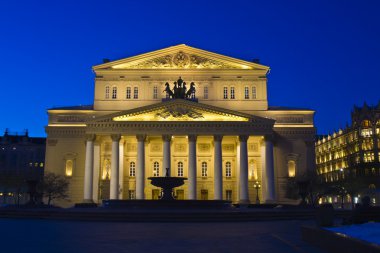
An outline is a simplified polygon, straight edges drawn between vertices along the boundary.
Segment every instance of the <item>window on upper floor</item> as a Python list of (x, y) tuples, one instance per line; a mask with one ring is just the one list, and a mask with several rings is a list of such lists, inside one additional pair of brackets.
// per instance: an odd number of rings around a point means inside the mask
[(230, 87), (230, 97), (231, 99), (235, 99), (235, 87)]
[(207, 177), (207, 162), (202, 162), (201, 165), (201, 173), (202, 177)]
[(153, 164), (153, 176), (155, 177), (159, 177), (159, 172), (160, 174), (159, 169), (159, 164), (156, 160)]
[(178, 162), (177, 167), (178, 171), (177, 169), (177, 176), (179, 177), (183, 177), (184, 173), (183, 166), (183, 162)]
[(295, 161), (291, 160), (289, 160), (288, 163), (288, 177), (295, 177), (296, 171), (296, 165)]
[(138, 87), (134, 87), (134, 92), (133, 97), (134, 99), (138, 99), (138, 96), (139, 92)]
[(112, 99), (117, 99), (117, 87), (112, 87)]
[(208, 99), (208, 86), (205, 86), (204, 89), (204, 99)]
[(67, 177), (71, 177), (73, 174), (73, 161), (72, 159), (68, 159), (67, 161), (66, 159), (65, 166), (65, 174)]
[(135, 177), (136, 166), (135, 162), (130, 162), (129, 171), (129, 176), (131, 177)]
[(111, 87), (107, 86), (105, 88), (105, 99), (109, 99), (110, 97), (110, 88)]
[(253, 86), (252, 89), (252, 99), (256, 99), (257, 97), (257, 91), (255, 86)]
[(158, 88), (159, 87), (155, 86), (153, 88), (153, 99), (157, 99), (158, 97)]
[(126, 87), (126, 99), (131, 99), (131, 87)]
[(244, 97), (245, 99), (249, 99), (249, 87), (245, 87), (244, 90)]
[(223, 99), (228, 99), (228, 87), (223, 87)]
[(231, 177), (232, 175), (231, 161), (230, 163), (229, 161), (225, 163), (225, 176), (227, 177)]

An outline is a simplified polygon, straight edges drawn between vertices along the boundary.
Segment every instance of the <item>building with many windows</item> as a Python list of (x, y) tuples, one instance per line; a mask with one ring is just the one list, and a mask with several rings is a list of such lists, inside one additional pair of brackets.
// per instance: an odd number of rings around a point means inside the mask
[[(347, 196), (344, 202), (351, 202), (353, 197), (353, 202), (358, 202), (360, 195), (371, 195), (373, 203), (379, 202), (379, 197), (376, 193), (380, 183), (380, 165), (379, 161), (380, 137), (380, 103), (375, 106), (369, 106), (366, 104), (361, 108), (355, 106), (351, 114), (352, 121), (350, 126), (319, 139), (316, 143), (316, 160), (317, 172), (322, 182), (328, 185), (338, 185), (342, 182), (350, 180), (358, 182), (362, 180), (363, 184), (355, 196)], [(328, 202), (341, 202), (341, 198), (333, 195), (324, 198), (323, 201)], [(350, 182), (351, 186), (354, 183)]]
[(309, 170), (315, 170), (314, 143), (315, 130), (313, 121), (314, 110), (268, 106), (267, 87), (267, 76), (269, 67), (191, 47), (183, 44), (115, 61), (109, 61), (93, 67), (95, 74), (95, 91), (94, 104), (89, 106), (53, 108), (48, 110), (49, 120), (47, 127), (46, 169), (66, 176), (70, 181), (70, 192), (72, 203), (83, 202), (98, 202), (104, 199), (157, 199), (161, 191), (149, 183), (148, 177), (165, 175), (167, 167), (169, 175), (189, 178), (184, 186), (176, 188), (175, 196), (179, 199), (224, 199), (246, 204), (257, 198), (253, 182), (260, 182), (259, 201), (285, 203), (290, 202), (285, 193), (288, 177)]

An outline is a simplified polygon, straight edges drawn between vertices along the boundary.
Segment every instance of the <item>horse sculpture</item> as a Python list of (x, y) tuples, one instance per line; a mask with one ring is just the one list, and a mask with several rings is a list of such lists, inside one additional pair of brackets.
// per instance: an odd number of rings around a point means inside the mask
[(174, 93), (173, 92), (170, 88), (170, 86), (168, 82), (166, 82), (165, 85), (166, 87), (164, 91), (162, 92), (166, 92), (166, 96), (169, 98), (173, 98)]
[(191, 98), (192, 94), (195, 94), (195, 90), (196, 91), (194, 82), (192, 82), (190, 83), (190, 87), (189, 89), (186, 93), (186, 98)]

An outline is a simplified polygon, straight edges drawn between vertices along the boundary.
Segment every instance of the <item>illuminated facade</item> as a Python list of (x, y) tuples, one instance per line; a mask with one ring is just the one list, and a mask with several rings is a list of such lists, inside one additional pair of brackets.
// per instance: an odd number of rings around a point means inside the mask
[[(291, 202), (285, 195), (287, 178), (303, 171), (315, 169), (314, 142), (315, 130), (313, 121), (314, 110), (268, 106), (267, 91), (267, 75), (269, 67), (256, 63), (249, 62), (198, 49), (183, 44), (115, 61), (106, 62), (93, 68), (96, 75), (94, 104), (90, 106), (55, 108), (48, 110), (49, 120), (46, 130), (47, 134), (46, 169), (67, 176), (70, 181), (71, 204), (81, 202), (98, 202), (102, 199), (157, 199), (160, 193), (159, 189), (149, 184), (148, 177), (165, 175), (166, 168), (170, 168), (170, 176), (184, 176), (188, 178), (184, 186), (176, 188), (177, 199), (225, 199), (241, 203), (248, 203), (257, 198), (254, 183), (258, 181), (262, 186), (259, 191), (260, 202)], [(186, 99), (171, 94), (174, 86), (196, 91), (187, 94)]]
[[(368, 194), (368, 188), (378, 188), (380, 177), (379, 150), (380, 146), (379, 140), (380, 138), (380, 103), (376, 106), (369, 106), (364, 104), (363, 108), (355, 107), (351, 114), (352, 121), (351, 126), (347, 126), (344, 130), (340, 130), (330, 135), (324, 137), (316, 142), (316, 160), (317, 172), (322, 182), (329, 184), (333, 184), (336, 182), (344, 181), (349, 176), (356, 178), (366, 178), (368, 183), (367, 187), (362, 194)], [(328, 197), (324, 202), (340, 202), (336, 196)], [(372, 202), (380, 202), (375, 197), (375, 193)], [(350, 196), (344, 202), (351, 202)]]

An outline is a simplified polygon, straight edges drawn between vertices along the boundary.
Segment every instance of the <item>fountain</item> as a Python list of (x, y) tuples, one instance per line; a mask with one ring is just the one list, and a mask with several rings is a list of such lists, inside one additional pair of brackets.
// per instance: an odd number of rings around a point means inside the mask
[(169, 174), (169, 168), (166, 168), (166, 175), (163, 177), (150, 177), (147, 179), (151, 180), (151, 184), (154, 186), (159, 187), (162, 189), (162, 195), (160, 199), (163, 200), (175, 200), (173, 196), (173, 188), (178, 187), (183, 185), (185, 180), (187, 180), (187, 178), (183, 177), (170, 177)]

